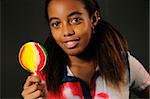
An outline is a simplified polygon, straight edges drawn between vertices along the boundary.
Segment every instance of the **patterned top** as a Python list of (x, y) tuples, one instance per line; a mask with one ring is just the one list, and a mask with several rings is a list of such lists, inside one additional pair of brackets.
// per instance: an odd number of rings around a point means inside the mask
[[(120, 90), (118, 90), (112, 86), (108, 86), (105, 81), (96, 71), (95, 74), (90, 85), (87, 85), (84, 81), (79, 78), (75, 77), (72, 72), (69, 68), (70, 67), (66, 66), (64, 78), (63, 77), (62, 83), (59, 90), (56, 94), (55, 97), (49, 90), (48, 94), (48, 98), (51, 99), (129, 99), (129, 93), (130, 89), (132, 89), (138, 91), (144, 90), (149, 84), (150, 86), (150, 76), (141, 63), (131, 55), (128, 52), (128, 59), (129, 65), (126, 73), (126, 77), (125, 78), (127, 83), (122, 86)], [(41, 79), (46, 80), (42, 78), (44, 77), (43, 76), (42, 74)]]

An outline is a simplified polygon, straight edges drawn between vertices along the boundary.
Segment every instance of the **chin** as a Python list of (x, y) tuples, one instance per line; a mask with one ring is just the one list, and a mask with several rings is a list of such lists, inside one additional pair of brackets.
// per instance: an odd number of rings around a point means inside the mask
[(72, 49), (68, 49), (70, 50), (65, 51), (66, 54), (70, 56), (76, 56), (82, 53), (82, 51), (80, 50)]

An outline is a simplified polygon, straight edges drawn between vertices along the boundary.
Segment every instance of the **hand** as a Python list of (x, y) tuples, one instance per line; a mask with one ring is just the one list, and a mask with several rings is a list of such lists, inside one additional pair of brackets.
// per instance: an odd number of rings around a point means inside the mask
[(21, 95), (22, 95), (24, 99), (47, 99), (47, 93), (46, 84), (42, 81), (41, 80), (38, 76), (29, 76), (26, 81), (24, 85), (23, 90)]

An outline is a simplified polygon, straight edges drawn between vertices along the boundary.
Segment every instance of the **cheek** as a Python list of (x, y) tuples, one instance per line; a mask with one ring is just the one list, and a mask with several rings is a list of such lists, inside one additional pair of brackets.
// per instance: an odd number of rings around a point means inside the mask
[(59, 32), (58, 31), (54, 31), (52, 30), (51, 32), (54, 39), (57, 43), (61, 41), (61, 36)]
[(75, 33), (76, 33), (81, 37), (87, 39), (87, 40), (91, 38), (92, 31), (92, 27), (90, 23), (85, 23), (81, 25), (79, 25), (79, 26), (75, 28)]

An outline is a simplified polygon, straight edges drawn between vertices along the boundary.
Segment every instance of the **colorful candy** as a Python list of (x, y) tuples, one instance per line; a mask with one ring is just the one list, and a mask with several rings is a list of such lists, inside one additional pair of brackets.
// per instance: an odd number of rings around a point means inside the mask
[(24, 44), (21, 48), (19, 52), (19, 61), (22, 67), (27, 70), (31, 72), (32, 73), (37, 74), (35, 73), (41, 71), (44, 67), (46, 63), (47, 59), (47, 53), (44, 47), (38, 43), (36, 42), (28, 42)]

